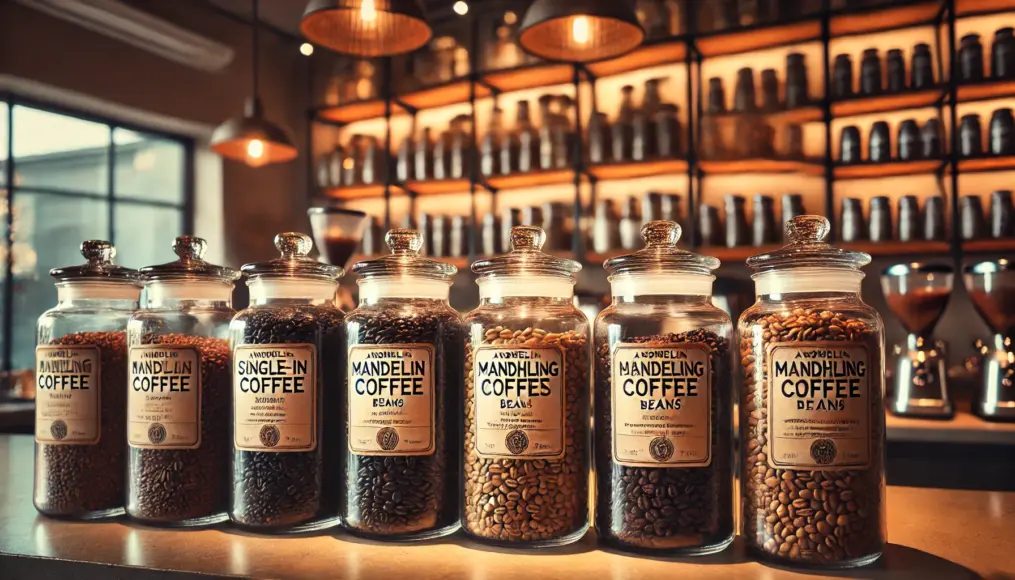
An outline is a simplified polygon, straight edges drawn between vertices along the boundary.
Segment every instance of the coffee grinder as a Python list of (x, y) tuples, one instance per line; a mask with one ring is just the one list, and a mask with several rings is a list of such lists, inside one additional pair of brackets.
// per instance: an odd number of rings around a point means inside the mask
[[(321, 259), (329, 264), (346, 268), (362, 242), (368, 221), (368, 217), (366, 213), (333, 205), (324, 205), (308, 208), (308, 215), (315, 244), (320, 252)], [(336, 304), (344, 310), (348, 311), (356, 305), (351, 292), (345, 287), (339, 287), (336, 296)]]
[(891, 266), (882, 272), (881, 283), (886, 302), (908, 333), (905, 346), (896, 345), (894, 349), (894, 391), (889, 400), (889, 410), (896, 415), (932, 418), (952, 418), (955, 410), (948, 389), (945, 343), (934, 340), (932, 332), (948, 303), (953, 285), (954, 271), (952, 267), (940, 264), (908, 263)]
[(988, 420), (1015, 421), (1015, 274), (1015, 264), (1005, 259), (977, 263), (966, 267), (964, 277), (966, 287), (974, 306), (995, 335), (985, 345), (981, 368), (980, 387), (973, 406), (974, 413)]

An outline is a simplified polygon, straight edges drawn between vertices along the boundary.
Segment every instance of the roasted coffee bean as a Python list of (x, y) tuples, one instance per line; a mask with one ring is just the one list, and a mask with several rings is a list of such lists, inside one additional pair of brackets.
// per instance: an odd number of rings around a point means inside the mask
[(720, 545), (733, 537), (732, 451), (732, 386), (729, 382), (729, 342), (709, 329), (675, 333), (621, 338), (621, 342), (662, 348), (677, 344), (696, 343), (708, 345), (711, 359), (711, 417), (712, 437), (711, 464), (706, 467), (649, 468), (624, 466), (614, 462), (612, 434), (612, 361), (610, 344), (602, 344), (596, 354), (596, 416), (597, 492), (596, 529), (605, 540), (636, 548), (676, 548)]
[(768, 409), (770, 384), (767, 375), (767, 358), (769, 345), (799, 342), (854, 342), (866, 345), (870, 356), (869, 367), (872, 373), (880, 373), (882, 369), (879, 338), (871, 320), (857, 315), (816, 308), (797, 308), (790, 311), (768, 314), (746, 315), (741, 327), (741, 362), (745, 379), (740, 408), (743, 534), (749, 548), (767, 556), (807, 563), (830, 565), (862, 560), (880, 553), (886, 540), (883, 499), (883, 402), (881, 390), (873, 376), (866, 396), (870, 405), (870, 465), (867, 469), (813, 470), (772, 469), (769, 465)]
[(228, 423), (222, 419), (230, 414), (231, 394), (231, 356), (227, 340), (177, 334), (143, 336), (139, 344), (161, 344), (194, 347), (201, 357), (200, 379), (201, 383), (201, 443), (197, 449), (152, 449), (131, 447), (129, 451), (128, 496), (127, 511), (130, 516), (145, 521), (168, 524), (225, 513), (228, 504), (229, 480), (223, 467), (230, 460), (231, 436)]
[(36, 491), (34, 501), (38, 510), (46, 515), (75, 517), (123, 507), (126, 444), (125, 429), (127, 382), (127, 353), (126, 332), (82, 332), (69, 334), (48, 343), (53, 345), (96, 346), (100, 352), (100, 438), (97, 444), (36, 444)]
[(476, 452), (475, 399), (472, 344), (466, 344), (465, 375), (465, 452), (464, 527), (471, 534), (493, 540), (508, 542), (543, 541), (566, 537), (582, 529), (588, 521), (588, 468), (587, 464), (589, 364), (587, 335), (571, 330), (561, 333), (536, 328), (512, 329), (497, 325), (484, 331), (482, 345), (559, 346), (564, 350), (565, 370), (565, 421), (566, 437), (564, 455), (559, 459), (482, 459)]
[(300, 526), (312, 526), (317, 522), (337, 518), (337, 499), (341, 483), (339, 460), (324, 461), (326, 456), (340, 453), (342, 448), (342, 392), (345, 382), (344, 375), (345, 347), (342, 311), (330, 307), (306, 305), (255, 307), (240, 314), (233, 321), (234, 330), (241, 323), (242, 337), (234, 337), (234, 346), (265, 344), (316, 344), (318, 365), (317, 380), (316, 448), (311, 451), (269, 452), (234, 449), (232, 463), (232, 492), (230, 516), (236, 524), (260, 529), (289, 528)]
[(345, 477), (346, 493), (342, 514), (344, 524), (352, 530), (387, 536), (409, 535), (430, 530), (440, 530), (455, 526), (459, 516), (460, 446), (460, 400), (463, 333), (460, 320), (453, 311), (429, 313), (433, 306), (424, 301), (417, 305), (407, 304), (395, 313), (357, 310), (346, 319), (351, 346), (395, 344), (430, 345), (434, 350), (433, 374), (435, 417), (435, 448), (432, 454), (415, 456), (375, 456), (350, 453), (346, 455)]

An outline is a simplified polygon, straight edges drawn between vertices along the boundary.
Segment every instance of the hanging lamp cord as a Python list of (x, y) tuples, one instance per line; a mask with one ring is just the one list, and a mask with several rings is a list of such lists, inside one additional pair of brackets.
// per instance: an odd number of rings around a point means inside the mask
[(252, 73), (252, 96), (255, 101), (259, 100), (259, 0), (252, 0)]

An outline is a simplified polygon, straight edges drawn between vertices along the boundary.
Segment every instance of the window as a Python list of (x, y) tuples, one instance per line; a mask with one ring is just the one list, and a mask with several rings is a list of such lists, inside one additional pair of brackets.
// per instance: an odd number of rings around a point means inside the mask
[[(184, 139), (127, 128), (110, 122), (47, 109), (13, 99), (0, 100), (0, 265), (0, 317), (3, 321), (0, 343), (5, 370), (16, 371), (33, 367), (36, 319), (56, 302), (56, 292), (48, 270), (83, 262), (78, 246), (85, 239), (108, 239), (117, 246), (117, 263), (134, 268), (171, 261), (171, 240), (190, 229), (189, 185), (192, 143)], [(11, 221), (10, 239), (2, 235), (6, 221)], [(7, 255), (11, 256), (11, 272), (6, 272)]]

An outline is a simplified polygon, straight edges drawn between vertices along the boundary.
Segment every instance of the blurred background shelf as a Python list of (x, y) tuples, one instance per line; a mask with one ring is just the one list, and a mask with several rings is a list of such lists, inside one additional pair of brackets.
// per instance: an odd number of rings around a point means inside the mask
[(1015, 99), (1015, 80), (987, 80), (979, 83), (959, 84), (957, 87), (957, 98), (958, 102), (971, 102), (1011, 97)]
[(557, 85), (572, 82), (575, 71), (571, 65), (558, 63), (548, 63), (523, 66), (501, 71), (488, 72), (480, 75), (483, 82), (503, 92), (509, 92), (541, 87)]
[(829, 24), (831, 37), (853, 36), (932, 23), (939, 14), (942, 8), (941, 1), (927, 0), (896, 6), (874, 6), (864, 9), (844, 11), (831, 16)]
[(569, 169), (543, 170), (517, 174), (488, 176), (486, 180), (489, 185), (498, 190), (520, 189), (543, 186), (573, 183), (575, 176), (574, 171)]
[(962, 159), (958, 161), (958, 168), (960, 173), (968, 173), (998, 171), (1003, 171), (1015, 169), (1015, 156), (1000, 156), (998, 157), (989, 157)]
[(872, 163), (866, 162), (854, 164), (841, 164), (834, 167), (834, 179), (866, 179), (925, 174), (931, 174), (941, 170), (945, 165), (946, 161), (937, 159), (923, 159), (925, 160), (901, 161), (892, 161), (884, 163)]
[(871, 96), (857, 96), (852, 98), (832, 101), (831, 110), (833, 117), (838, 118), (882, 112), (929, 107), (934, 105), (945, 98), (947, 91), (946, 87), (939, 86), (929, 89)]
[(687, 41), (680, 37), (653, 43), (648, 43), (626, 55), (608, 60), (591, 63), (585, 66), (591, 73), (600, 78), (665, 64), (678, 63), (684, 60), (687, 54)]
[(987, 253), (991, 254), (998, 253), (1003, 253), (1012, 254), (1007, 257), (1015, 259), (1015, 239), (982, 239), (980, 240), (970, 240), (962, 242), (962, 248), (965, 253)]
[[(385, 186), (381, 184), (348, 186), (321, 189), (320, 194), (328, 198), (340, 200), (350, 200), (376, 198), (384, 197)], [(392, 183), (391, 187), (392, 193), (401, 189)]]
[(821, 36), (821, 23), (815, 19), (806, 20), (775, 25), (759, 25), (747, 28), (727, 30), (703, 34), (696, 39), (696, 45), (702, 56), (709, 57), (736, 54), (816, 40)]
[(698, 167), (705, 173), (718, 175), (723, 174), (748, 174), (753, 173), (766, 174), (798, 173), (819, 176), (824, 174), (824, 168), (820, 163), (808, 161), (780, 159), (755, 158), (757, 159), (723, 160), (703, 160), (698, 163)]
[(1015, 445), (1015, 423), (988, 422), (966, 411), (957, 411), (954, 418), (949, 420), (939, 420), (902, 417), (890, 413), (886, 414), (887, 439), (891, 442), (909, 442), (963, 444), (990, 444)]
[(688, 167), (687, 161), (683, 159), (667, 159), (636, 162), (589, 165), (589, 173), (600, 180), (616, 180), (673, 174), (686, 174)]

